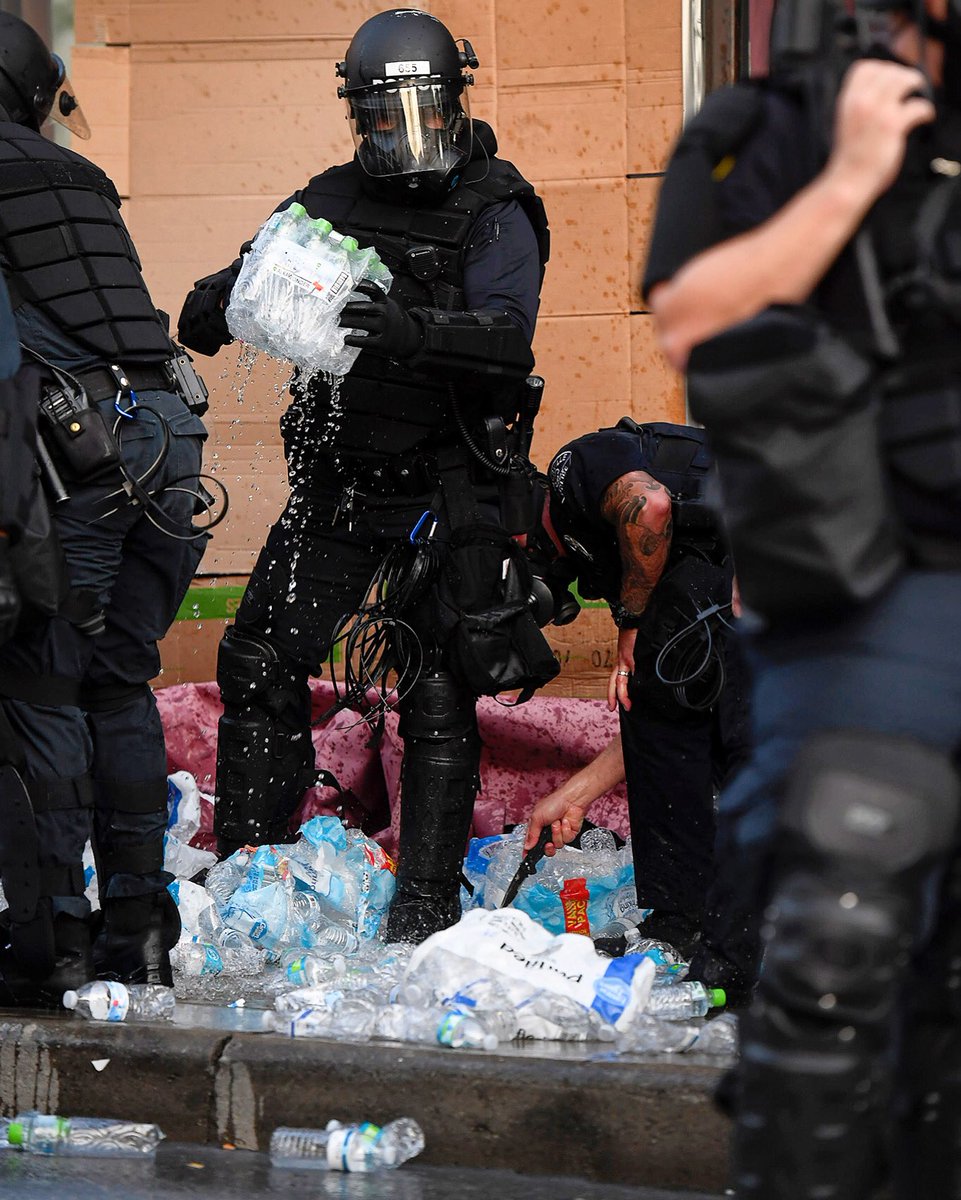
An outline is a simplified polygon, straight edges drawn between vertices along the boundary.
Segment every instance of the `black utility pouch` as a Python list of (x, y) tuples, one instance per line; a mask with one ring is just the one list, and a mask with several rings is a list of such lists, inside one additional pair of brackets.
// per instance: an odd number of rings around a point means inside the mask
[(43, 419), (41, 427), (42, 434), (71, 478), (81, 482), (120, 462), (120, 452), (115, 438), (102, 414), (98, 410), (91, 408), (84, 394), (66, 385), (49, 383), (42, 386), (40, 408)]
[(438, 613), (440, 629), (445, 633), (451, 667), (463, 684), (479, 695), (493, 695), (520, 688), (522, 700), (556, 676), (560, 668), (529, 607), (532, 585), (529, 567), (521, 549), (499, 526), (480, 523), (457, 528), (452, 535), (448, 555), (438, 586)]
[(879, 405), (874, 366), (827, 326), (813, 309), (783, 306), (773, 307), (697, 346), (687, 363), (691, 414), (706, 427), (717, 464), (725, 523), (745, 607), (773, 623), (845, 608), (872, 599), (892, 581), (904, 564), (903, 532), (892, 499), (879, 431)]

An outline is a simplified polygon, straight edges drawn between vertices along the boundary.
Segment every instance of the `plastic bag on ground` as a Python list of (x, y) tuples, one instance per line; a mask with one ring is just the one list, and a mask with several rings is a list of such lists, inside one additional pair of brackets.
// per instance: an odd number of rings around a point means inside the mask
[(525, 914), (512, 909), (489, 911), (475, 908), (456, 925), (431, 936), (413, 952), (408, 973), (414, 973), (430, 955), (440, 949), (532, 986), (564, 996), (595, 1013), (605, 1022), (622, 1031), (646, 1005), (655, 974), (654, 964), (640, 956), (613, 960), (597, 955), (589, 938), (572, 934), (553, 935)]

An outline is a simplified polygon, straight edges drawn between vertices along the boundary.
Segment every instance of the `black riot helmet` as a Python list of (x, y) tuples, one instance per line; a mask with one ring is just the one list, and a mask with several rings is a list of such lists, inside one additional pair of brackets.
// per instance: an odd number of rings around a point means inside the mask
[(22, 19), (7, 13), (0, 13), (0, 107), (13, 122), (38, 130), (48, 117), (60, 123), (81, 138), (89, 138), (90, 130), (66, 74), (65, 66), (59, 56), (51, 53), (35, 30)]
[(461, 51), (445, 26), (430, 14), (414, 9), (394, 9), (378, 14), (360, 26), (336, 72), (344, 81), (337, 94), (345, 99), (358, 161), (367, 173), (404, 193), (438, 194), (454, 185), (458, 170), (471, 158), (472, 128), (466, 90), (474, 81), (463, 69), (479, 65), (468, 41)]

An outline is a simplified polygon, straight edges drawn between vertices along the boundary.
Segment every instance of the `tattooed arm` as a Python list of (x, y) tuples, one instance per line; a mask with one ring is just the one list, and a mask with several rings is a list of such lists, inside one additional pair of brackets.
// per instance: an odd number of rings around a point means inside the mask
[(640, 614), (645, 610), (650, 596), (664, 569), (670, 547), (672, 528), (672, 505), (669, 491), (644, 471), (634, 471), (621, 476), (608, 487), (601, 501), (601, 513), (616, 529), (622, 568), (620, 601), (630, 613)]

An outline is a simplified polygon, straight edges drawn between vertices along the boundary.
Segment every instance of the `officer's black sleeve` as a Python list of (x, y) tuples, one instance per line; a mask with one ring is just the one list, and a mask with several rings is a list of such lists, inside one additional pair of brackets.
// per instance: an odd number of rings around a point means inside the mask
[(807, 136), (800, 107), (791, 97), (745, 84), (715, 92), (680, 137), (663, 180), (641, 290), (645, 298), (657, 283), (670, 279), (687, 262), (717, 243), (760, 225), (780, 209), (810, 178), (803, 169)]

